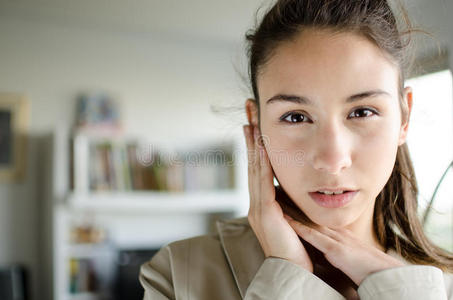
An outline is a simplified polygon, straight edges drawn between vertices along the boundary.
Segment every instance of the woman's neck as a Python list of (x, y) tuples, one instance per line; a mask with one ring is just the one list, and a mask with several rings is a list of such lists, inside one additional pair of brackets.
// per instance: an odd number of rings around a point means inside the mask
[(377, 235), (374, 229), (373, 220), (373, 215), (374, 205), (369, 207), (369, 211), (363, 212), (361, 217), (360, 217), (354, 222), (346, 226), (345, 228), (351, 231), (357, 239), (363, 242), (384, 252), (386, 251), (384, 247), (380, 244)]

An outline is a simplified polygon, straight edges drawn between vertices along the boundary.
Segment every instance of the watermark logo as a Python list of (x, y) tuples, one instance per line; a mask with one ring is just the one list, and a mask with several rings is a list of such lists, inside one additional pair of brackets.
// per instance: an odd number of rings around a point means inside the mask
[[(239, 160), (244, 160), (250, 163), (257, 163), (259, 159), (259, 154), (258, 149), (247, 150), (245, 154), (239, 149), (232, 147), (231, 149), (219, 147), (218, 149), (213, 149), (194, 151), (172, 152), (160, 152), (150, 144), (136, 148), (136, 155), (138, 163), (143, 166), (148, 167), (152, 165), (187, 166), (191, 167), (213, 165), (230, 167), (238, 164)], [(305, 159), (305, 152), (302, 150), (291, 151), (279, 149), (273, 149), (271, 146), (271, 141), (269, 137), (265, 135), (260, 135), (255, 141), (259, 147), (264, 147), (269, 158), (273, 166), (303, 166)]]

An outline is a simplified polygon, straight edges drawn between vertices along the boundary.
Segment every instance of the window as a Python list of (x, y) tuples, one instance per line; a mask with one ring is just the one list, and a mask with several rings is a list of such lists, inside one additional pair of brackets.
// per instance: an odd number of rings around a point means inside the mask
[[(406, 86), (413, 87), (413, 104), (407, 141), (411, 157), (413, 162), (419, 190), (419, 214), (422, 218), (438, 183), (453, 158), (453, 111), (452, 74), (449, 70), (444, 68), (443, 70), (415, 77), (406, 81)], [(425, 230), (428, 236), (436, 245), (453, 252), (453, 170), (450, 169), (446, 174), (438, 190), (425, 225)]]

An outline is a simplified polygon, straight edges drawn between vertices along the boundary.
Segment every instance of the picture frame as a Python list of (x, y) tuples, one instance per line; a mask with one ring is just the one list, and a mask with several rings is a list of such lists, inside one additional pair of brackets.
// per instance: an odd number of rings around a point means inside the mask
[(0, 183), (7, 182), (19, 182), (23, 180), (26, 174), (27, 141), (28, 113), (29, 115), (28, 100), (25, 95), (13, 93), (0, 93)]

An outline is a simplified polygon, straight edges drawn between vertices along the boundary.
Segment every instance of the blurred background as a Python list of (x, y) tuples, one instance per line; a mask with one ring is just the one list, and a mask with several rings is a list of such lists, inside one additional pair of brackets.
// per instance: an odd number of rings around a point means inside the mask
[[(245, 32), (254, 26), (257, 9), (272, 2), (259, 0), (194, 0), (190, 1), (160, 0), (0, 0), (0, 299), (142, 299), (142, 290), (138, 282), (139, 265), (147, 260), (166, 242), (215, 231), (215, 220), (246, 215), (248, 210), (247, 165), (242, 128), (246, 121), (243, 106), (246, 98), (252, 95), (248, 88), (244, 38)], [(452, 59), (448, 54), (453, 44), (452, 0), (407, 0), (406, 4), (415, 24), (432, 33), (433, 37), (420, 34), (415, 50), (416, 66), (405, 84), (414, 87), (414, 104), (408, 141), (420, 189), (420, 216), (431, 239), (446, 250), (453, 251), (453, 173), (450, 169), (453, 156)]]

